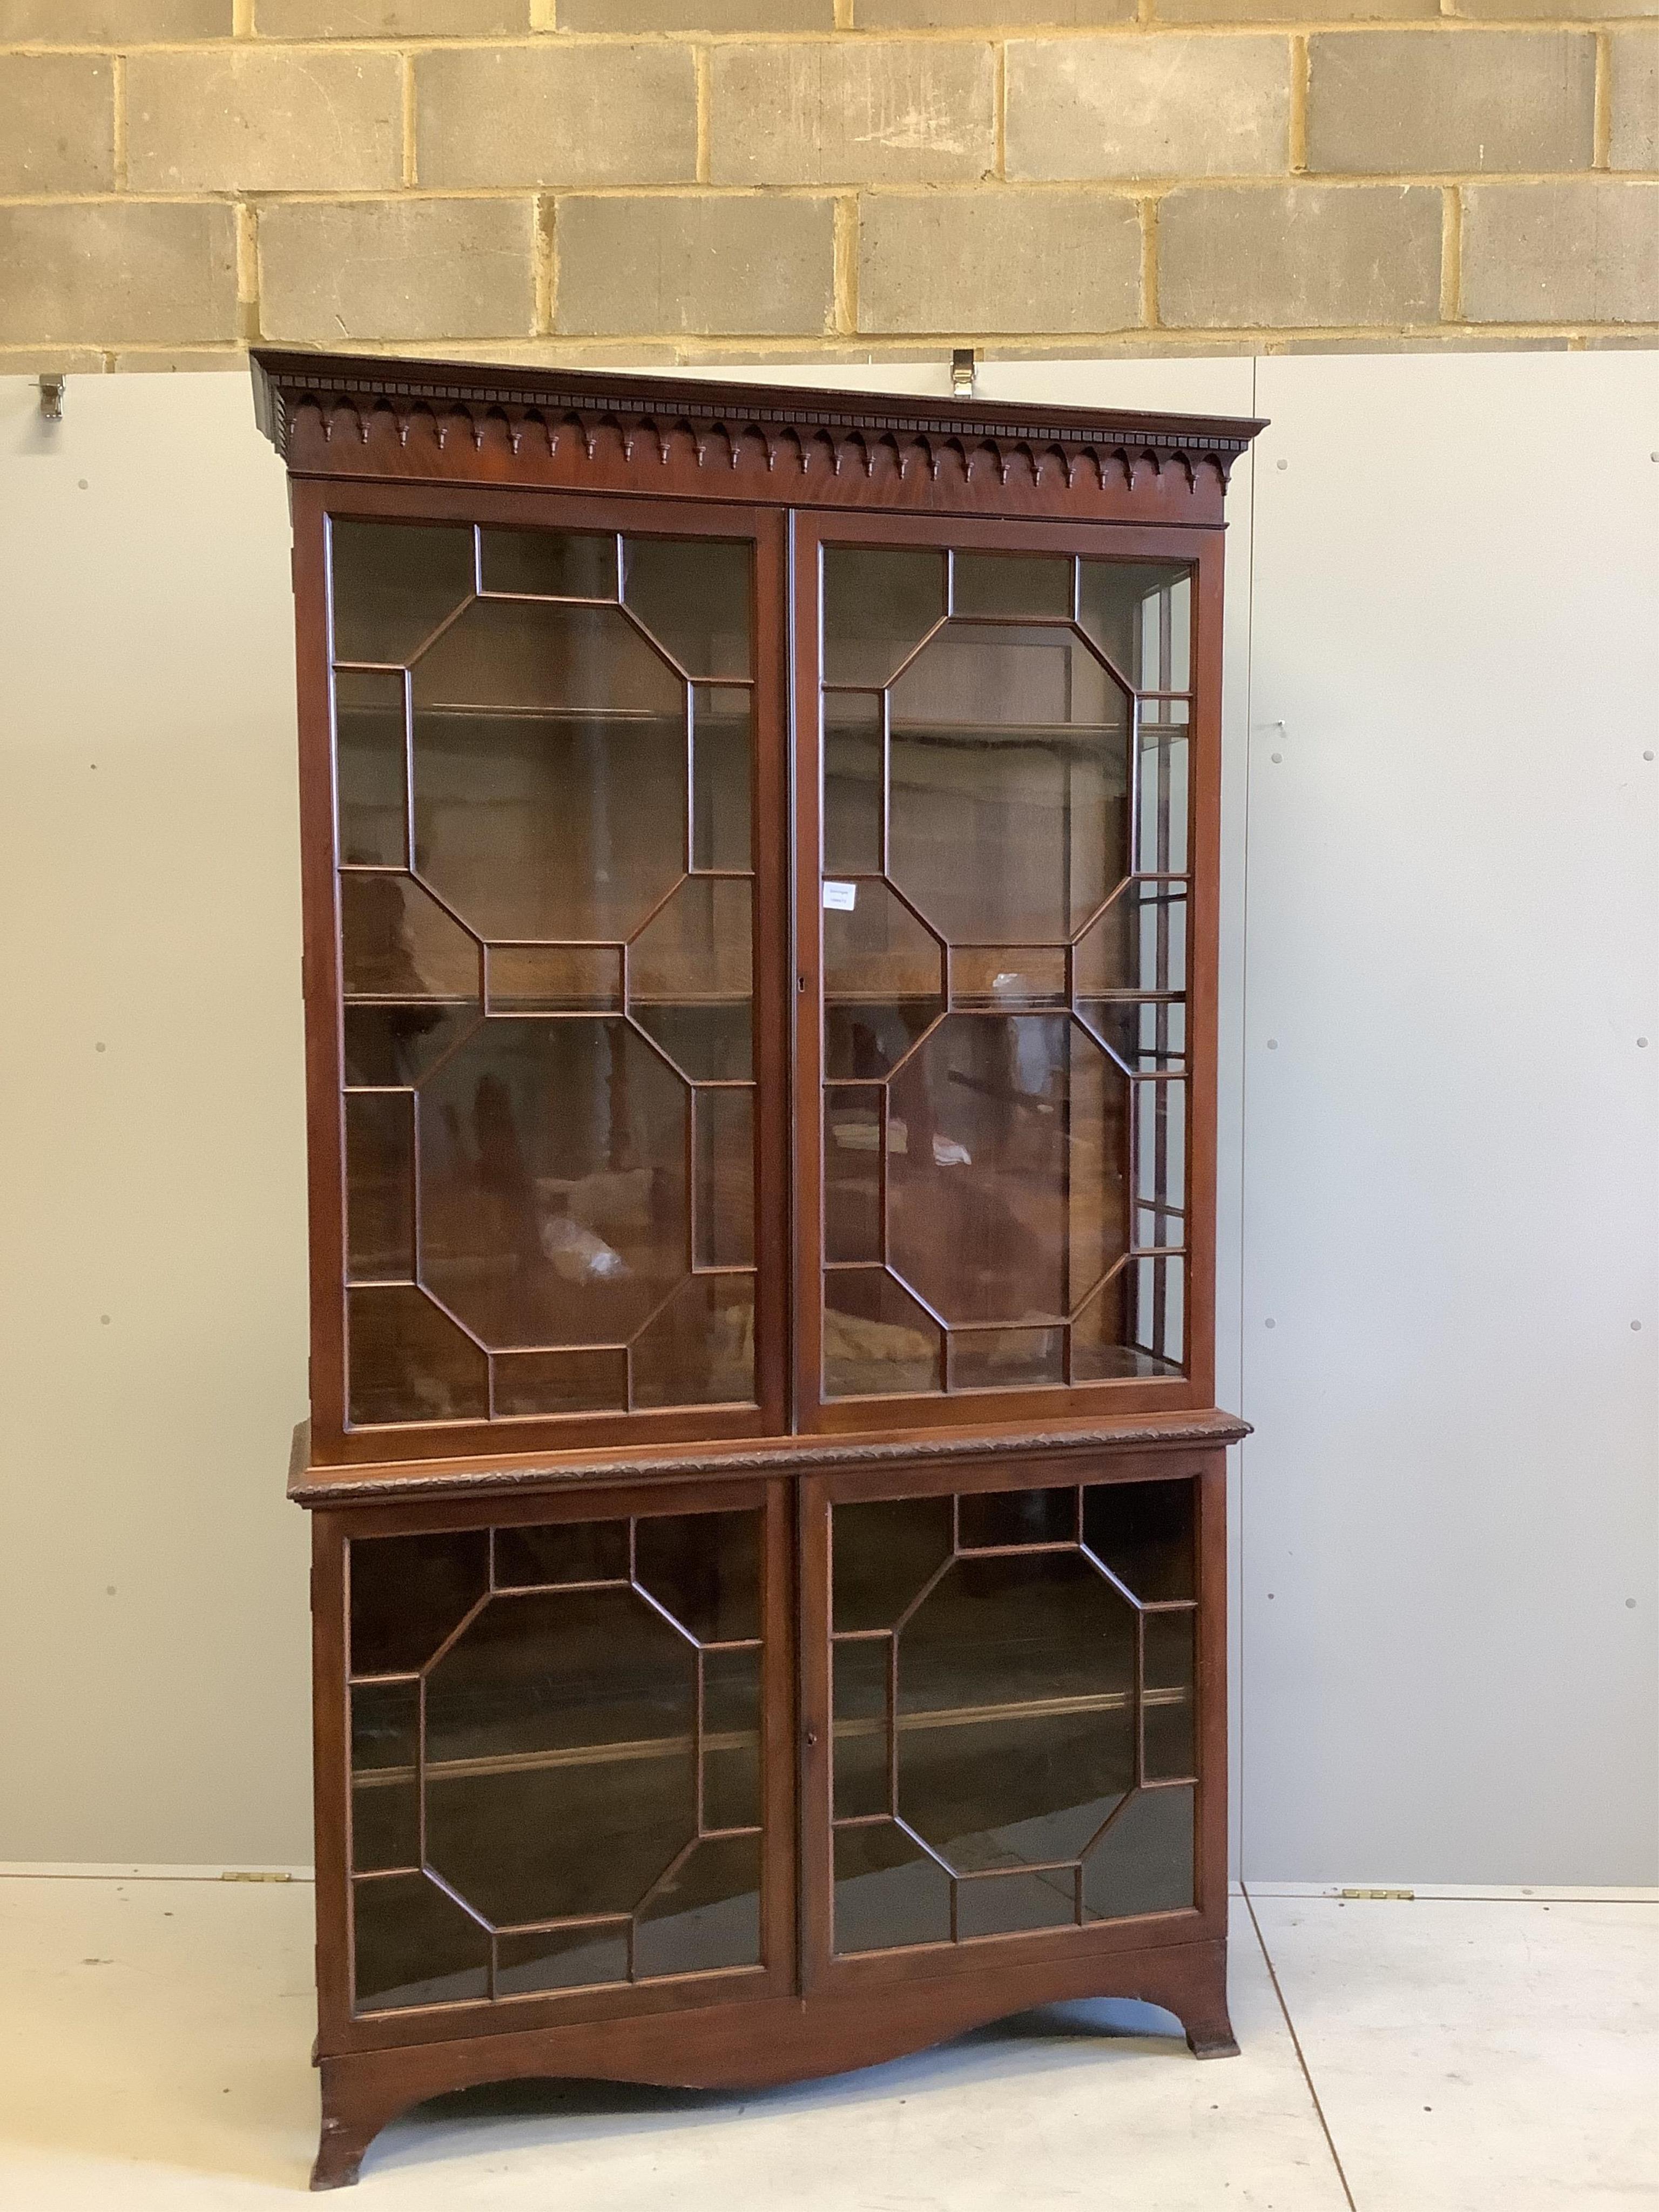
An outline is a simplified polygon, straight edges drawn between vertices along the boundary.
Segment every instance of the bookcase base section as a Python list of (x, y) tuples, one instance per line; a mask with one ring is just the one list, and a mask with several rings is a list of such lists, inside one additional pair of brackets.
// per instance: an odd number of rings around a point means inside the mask
[(601, 2023), (501, 2033), (319, 2058), (323, 2123), (311, 2187), (320, 2191), (353, 2184), (368, 2146), (387, 2123), (425, 2099), (484, 2083), (536, 2077), (623, 2081), (670, 2087), (746, 2090), (879, 2064), (1036, 2005), (1091, 1997), (1134, 1998), (1175, 2014), (1195, 2057), (1237, 2055), (1227, 2008), (1224, 1940), (1146, 1948), (1060, 1964), (1000, 1966), (981, 1976), (952, 1975), (881, 1990), (852, 1990), (721, 2005)]

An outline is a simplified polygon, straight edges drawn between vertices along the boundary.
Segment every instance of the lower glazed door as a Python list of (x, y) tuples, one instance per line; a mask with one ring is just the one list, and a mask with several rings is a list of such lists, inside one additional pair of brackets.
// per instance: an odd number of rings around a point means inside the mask
[(343, 1785), (343, 1819), (319, 1820), (319, 1852), (337, 1862), (322, 1882), (323, 2050), (330, 2051), (700, 2003), (793, 1987), (795, 1960), (787, 1499), (781, 1484), (605, 1494), (483, 1505), (460, 1527), (433, 1508), (402, 1509), (393, 1529), (368, 1512), (319, 1521), (321, 1582), (339, 1601), (319, 1614), (319, 1745), (343, 1739), (343, 1761), (319, 1759), (319, 1792)]
[(1052, 1469), (837, 1475), (806, 1485), (803, 1591), (806, 1963), (811, 1985), (827, 1987), (1054, 1957), (1224, 1934), (1220, 1466), (1189, 1457), (1178, 1467), (1107, 1462), (1085, 1479)]

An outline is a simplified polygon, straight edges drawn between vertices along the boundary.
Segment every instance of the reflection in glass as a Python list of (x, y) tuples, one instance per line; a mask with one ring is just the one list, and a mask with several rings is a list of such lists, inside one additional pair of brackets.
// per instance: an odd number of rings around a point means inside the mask
[(497, 1589), (627, 1579), (629, 1572), (629, 1522), (623, 1521), (556, 1522), (527, 1527), (500, 1527), (494, 1531), (494, 1583)]
[(1079, 619), (1082, 627), (1134, 690), (1184, 691), (1190, 689), (1191, 570), (1170, 564), (1084, 560), (1079, 564)]
[(630, 1339), (686, 1270), (689, 1195), (684, 1184), (689, 1097), (685, 1087), (645, 1041), (621, 1020), (546, 1020), (494, 1019), (473, 1033), (426, 1083), (421, 1094), (422, 1281), (492, 1348), (622, 1343)]
[(1066, 1331), (1057, 1328), (1015, 1329), (953, 1328), (949, 1335), (948, 1374), (951, 1389), (1016, 1389), (1059, 1385), (1065, 1382)]
[(760, 1913), (761, 1840), (757, 1835), (706, 1838), (669, 1873), (636, 1917), (635, 1976), (639, 1979), (759, 1965), (761, 1957)]
[(884, 747), (882, 704), (878, 693), (828, 693), (823, 694), (823, 844), (824, 872), (830, 877), (879, 873), (882, 866), (884, 834)]
[(588, 1013), (621, 1011), (623, 950), (617, 946), (494, 945), (487, 949), (488, 1007), (489, 1013)]
[[(1062, 1014), (949, 1017), (934, 1030), (889, 1085), (889, 1245), (895, 1268), (950, 1322), (1060, 1321), (1123, 1249), (1127, 1083), (1085, 1031)], [(902, 1149), (892, 1142), (892, 1122), (902, 1121), (906, 1140)]]
[(492, 1356), (493, 1411), (497, 1419), (565, 1415), (595, 1410), (625, 1411), (628, 1401), (628, 1357), (623, 1346), (497, 1352)]
[(413, 1873), (354, 1882), (352, 1893), (356, 2006), (362, 2012), (479, 2000), (488, 1995), (490, 1939), (488, 1931), (425, 1875)]
[(498, 1936), (495, 1940), (495, 1995), (505, 1997), (626, 1981), (628, 1971), (627, 1922), (618, 1920)]
[(824, 1088), (823, 1185), (824, 1256), (827, 1261), (880, 1262), (882, 1256), (882, 1144), (885, 1117), (885, 1096), (878, 1085), (832, 1085)]
[(992, 1010), (1064, 1007), (1066, 1002), (1066, 957), (1064, 947), (952, 946), (949, 954), (951, 1000), (953, 1009)]
[(643, 1517), (635, 1523), (636, 1580), (699, 1644), (750, 1642), (760, 1637), (760, 1516), (752, 1510)]
[(1074, 957), (1076, 993), (1080, 1005), (1109, 994), (1184, 991), (1188, 897), (1186, 884), (1135, 879), (1124, 886), (1078, 943)]
[(415, 1671), (423, 1666), (487, 1590), (489, 1537), (484, 1529), (373, 1538), (353, 1537), (349, 1544), (349, 1669), (354, 1677)]
[(348, 1096), (344, 1103), (348, 1279), (353, 1281), (409, 1281), (414, 1274), (414, 1201), (413, 1099), (410, 1095)]
[(476, 1000), (480, 988), (480, 949), (477, 941), (411, 878), (402, 874), (350, 872), (340, 878), (343, 980), (346, 998), (403, 1000)]
[(429, 1671), (425, 1689), (428, 1863), (495, 1925), (629, 1911), (696, 1830), (696, 1656), (685, 1640), (634, 1591), (567, 1588), (492, 1600)]
[(1186, 701), (1142, 699), (1138, 712), (1139, 770), (1135, 866), (1147, 872), (1182, 874), (1188, 866), (1189, 706)]
[(1068, 556), (957, 551), (952, 561), (952, 611), (954, 615), (1027, 616), (1068, 620), (1072, 612), (1073, 562)]
[(751, 804), (751, 698), (747, 688), (696, 688), (694, 691), (692, 867), (700, 870), (748, 870), (752, 866)]
[(699, 1090), (693, 1097), (696, 1143), (695, 1264), (700, 1267), (752, 1267), (755, 1259), (753, 1092), (748, 1090)]
[(1084, 1863), (1085, 1919), (1119, 1918), (1139, 1914), (1192, 1909), (1194, 1903), (1194, 1789), (1189, 1786), (1138, 1791), (1132, 1796)]
[(948, 939), (1014, 945), (1065, 942), (1127, 871), (1130, 718), (1128, 698), (1075, 633), (1065, 629), (951, 621), (891, 686), (889, 875), (924, 917)]
[(1071, 1925), (1076, 1920), (1076, 1875), (1071, 1867), (1037, 1873), (998, 1873), (961, 1881), (957, 1886), (957, 1935), (964, 1942), (974, 1937), (1019, 1933)]
[(1079, 1015), (1127, 1072), (1146, 1074), (1180, 1073), (1185, 1066), (1186, 1013), (1184, 1001), (1171, 1000), (1121, 1000), (1093, 999), (1079, 1000)]
[(439, 1060), (476, 1026), (482, 1011), (476, 999), (448, 1004), (398, 1004), (348, 1003), (343, 1009), (344, 1082), (346, 1087), (398, 1088), (418, 1083)]
[(902, 1613), (951, 1554), (952, 1500), (946, 1495), (836, 1504), (834, 1508), (832, 1559), (833, 1627), (836, 1635), (894, 1627)]
[(485, 592), (611, 600), (617, 597), (617, 542), (614, 535), (483, 528), (479, 532), (481, 589)]
[(941, 551), (825, 546), (823, 555), (823, 681), (829, 684), (883, 685), (945, 613), (946, 560)]
[(1183, 1300), (1183, 1260), (1171, 1257), (1132, 1259), (1115, 1272), (1076, 1316), (1073, 1329), (1073, 1375), (1075, 1381), (1146, 1378), (1180, 1373), (1184, 1356)]
[(951, 1934), (951, 1884), (948, 1873), (895, 1822), (837, 1829), (834, 1835), (833, 1948), (840, 1954), (949, 1941)]
[(747, 1080), (752, 1076), (751, 1003), (753, 986), (752, 885), (746, 878), (691, 878), (685, 881), (629, 947), (628, 1000), (633, 1017), (692, 1080)]
[(746, 678), (750, 673), (751, 549), (748, 543), (713, 539), (662, 539), (629, 538), (624, 545), (623, 603), (686, 674), (699, 679)]
[(352, 1288), (348, 1294), (349, 1418), (353, 1425), (483, 1419), (488, 1413), (488, 1359), (483, 1350), (420, 1289), (411, 1286)]
[(405, 663), (447, 618), (471, 597), (474, 586), (474, 550), (471, 527), (357, 520), (336, 517), (329, 525), (332, 615), (332, 654), (336, 662)]
[(884, 1074), (926, 1029), (939, 1010), (943, 994), (943, 961), (941, 945), (884, 883), (866, 880), (844, 886), (836, 896), (852, 895), (852, 905), (826, 906), (823, 915), (825, 1077), (830, 1081), (866, 1079)]
[(1085, 1540), (1091, 1552), (1145, 1605), (1192, 1599), (1196, 1595), (1194, 1545), (1194, 1490), (1191, 1481), (1170, 1480), (1098, 1485), (1084, 1492)]
[(878, 1268), (836, 1268), (825, 1273), (823, 1352), (824, 1395), (828, 1398), (939, 1390), (943, 1386), (940, 1330), (891, 1275)]
[(412, 1681), (358, 1684), (350, 1691), (351, 1863), (353, 1872), (364, 1873), (418, 1867), (420, 1860), (416, 1753), (418, 1726), (418, 1686)]
[(892, 1814), (890, 1764), (890, 1638), (885, 1637), (836, 1641), (832, 1646), (833, 1688), (832, 1773), (833, 1819), (840, 1820)]
[(757, 1826), (761, 1823), (761, 1660), (758, 1648), (744, 1650), (713, 1650), (702, 1654), (703, 1702), (703, 1828), (708, 1832)]
[(342, 864), (404, 868), (409, 863), (406, 704), (403, 674), (343, 671), (334, 678), (338, 853)]
[(634, 1404), (638, 1407), (730, 1403), (748, 1404), (755, 1401), (755, 1279), (751, 1273), (696, 1276), (684, 1282), (635, 1340), (632, 1354)]
[(1195, 1771), (1194, 1702), (1196, 1615), (1191, 1611), (1147, 1613), (1143, 1620), (1145, 1684), (1144, 1748), (1145, 1776), (1148, 1782), (1189, 1778)]
[(965, 1493), (957, 1500), (959, 1549), (969, 1550), (1024, 1546), (1076, 1543), (1078, 1534), (1078, 1492), (1073, 1488)]

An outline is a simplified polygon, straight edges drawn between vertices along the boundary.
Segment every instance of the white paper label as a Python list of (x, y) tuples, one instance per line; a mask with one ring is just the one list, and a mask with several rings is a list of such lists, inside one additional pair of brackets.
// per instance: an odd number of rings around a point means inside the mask
[(825, 880), (823, 885), (823, 906), (825, 910), (852, 912), (855, 908), (857, 888), (856, 883)]

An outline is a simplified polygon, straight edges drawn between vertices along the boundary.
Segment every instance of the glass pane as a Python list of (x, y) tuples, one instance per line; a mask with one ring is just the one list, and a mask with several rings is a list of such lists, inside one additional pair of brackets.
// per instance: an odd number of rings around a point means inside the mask
[(1185, 701), (1142, 700), (1139, 712), (1139, 776), (1135, 866), (1149, 873), (1182, 873), (1188, 866), (1189, 706)]
[(832, 1646), (833, 1680), (832, 1766), (834, 1819), (840, 1820), (892, 1813), (890, 1773), (890, 1670), (891, 1640), (886, 1638), (836, 1642)]
[(352, 1796), (351, 1810), (351, 1865), (356, 1873), (419, 1868), (420, 1857), (416, 1756), (418, 1729), (418, 1685), (406, 1682), (358, 1684), (350, 1692)]
[(404, 868), (410, 863), (404, 684), (403, 676), (341, 672), (334, 680), (338, 855), (343, 864)]
[(613, 600), (617, 596), (617, 541), (613, 535), (486, 529), (479, 531), (481, 587), (486, 592)]
[(400, 665), (409, 660), (444, 620), (471, 596), (474, 586), (473, 534), (471, 526), (442, 526), (332, 519), (330, 530), (334, 659)]
[(952, 947), (950, 955), (950, 986), (952, 1008), (978, 1009), (1065, 1007), (1066, 1001), (1066, 954), (1064, 947)]
[(1186, 1085), (1179, 1081), (1143, 1081), (1135, 1086), (1136, 1216), (1133, 1241), (1137, 1246), (1183, 1244), (1185, 1189)]
[(1143, 690), (1186, 690), (1190, 685), (1191, 571), (1169, 564), (1085, 560), (1079, 563), (1079, 613), (1082, 627), (1133, 688)]
[(688, 702), (684, 685), (617, 608), (495, 600), (477, 602), (413, 666), (416, 854), (420, 873), (469, 925), (487, 939), (621, 940), (639, 927), (682, 872), (686, 855)]
[(1059, 1385), (1065, 1382), (1065, 1330), (1060, 1328), (1034, 1329), (951, 1331), (949, 1340), (949, 1385), (951, 1389), (999, 1389)]
[(1068, 620), (1072, 613), (1073, 562), (1068, 556), (957, 552), (953, 557), (952, 611), (954, 615), (1030, 616)]
[(353, 1538), (349, 1544), (349, 1668), (354, 1676), (411, 1672), (422, 1667), (487, 1590), (489, 1543), (487, 1530), (471, 1530), (376, 1538)]
[(751, 1511), (641, 1517), (635, 1524), (636, 1581), (697, 1642), (706, 1644), (753, 1640), (760, 1637), (760, 1514)]
[[(1085, 1032), (1062, 1015), (947, 1016), (890, 1083), (888, 1247), (894, 1267), (949, 1322), (1027, 1322), (1063, 1319), (1122, 1250), (1126, 1212), (1127, 1082)], [(893, 1121), (903, 1123), (905, 1143), (895, 1142)], [(1042, 1346), (1030, 1346), (1025, 1357), (1048, 1358)]]
[(1192, 1908), (1194, 1902), (1194, 1789), (1187, 1787), (1136, 1792), (1085, 1863), (1085, 1911), (1086, 1919), (1111, 1918)]
[[(830, 1081), (876, 1078), (888, 1072), (939, 1012), (943, 998), (943, 957), (939, 944), (882, 882), (826, 885), (823, 920), (825, 1076)], [(832, 907), (831, 895), (844, 902)]]
[(496, 1353), (492, 1359), (495, 1415), (500, 1418), (562, 1415), (590, 1411), (625, 1411), (628, 1401), (626, 1348), (617, 1346)]
[(833, 1508), (832, 1534), (833, 1628), (836, 1633), (890, 1628), (951, 1554), (951, 1498), (940, 1496), (837, 1504)]
[(674, 540), (631, 538), (625, 541), (623, 600), (631, 611), (687, 675), (698, 678), (747, 678), (751, 672), (750, 643), (751, 549), (748, 543), (708, 539)]
[[(1079, 1313), (1073, 1328), (1073, 1376), (1075, 1382), (1159, 1376), (1182, 1371), (1181, 1260), (1132, 1260), (1116, 1272)], [(1159, 1311), (1158, 1291), (1162, 1285), (1163, 1334), (1156, 1336)]]
[(666, 1876), (636, 1919), (635, 1972), (637, 1979), (759, 1965), (761, 1960), (760, 1931), (761, 1839), (754, 1836), (704, 1840)]
[(1151, 1074), (1178, 1073), (1185, 1066), (1186, 1010), (1183, 1000), (1079, 1000), (1078, 1010), (1079, 1017), (1127, 1072)]
[(751, 1273), (698, 1276), (685, 1283), (635, 1340), (632, 1351), (633, 1398), (636, 1407), (755, 1402), (755, 1279)]
[(825, 1275), (823, 1352), (824, 1394), (828, 1398), (934, 1391), (942, 1389), (940, 1331), (891, 1275), (878, 1269), (836, 1269)]
[(422, 1874), (408, 1874), (355, 1883), (352, 1892), (356, 2004), (359, 2010), (391, 2009), (481, 1999), (488, 1995), (489, 1941), (489, 1932)]
[(422, 1279), (435, 1296), (491, 1349), (622, 1344), (634, 1334), (687, 1272), (689, 1231), (686, 1170), (690, 1094), (644, 1038), (618, 1019), (493, 1019), (472, 1034), (426, 1082), (420, 1095)]
[(582, 1924), (496, 1937), (495, 1992), (499, 1998), (626, 1981), (628, 1972), (627, 1922), (619, 1921), (606, 1924)]
[(1033, 945), (1066, 941), (1127, 872), (1130, 714), (1127, 696), (1074, 631), (952, 621), (928, 645), (891, 687), (889, 876), (921, 914), (950, 940)]
[(346, 873), (340, 879), (343, 981), (347, 999), (383, 999), (397, 1000), (476, 1001), (481, 988), (478, 943), (409, 877), (394, 874)]
[(595, 1581), (627, 1580), (629, 1573), (629, 1522), (622, 1521), (574, 1522), (520, 1528), (500, 1527), (494, 1531), (495, 1558), (494, 1577), (496, 1589), (555, 1585)]
[(413, 1121), (413, 1100), (410, 1095), (349, 1096), (344, 1102), (347, 1217), (347, 1272), (349, 1281), (408, 1281), (413, 1279), (415, 1263)]
[(750, 1005), (753, 987), (752, 888), (747, 880), (688, 879), (629, 946), (628, 975), (630, 1012), (692, 1080), (746, 1080), (753, 1073)]
[(348, 1292), (349, 1419), (354, 1426), (388, 1423), (484, 1419), (488, 1412), (488, 1358), (483, 1351), (418, 1288), (410, 1287), (357, 1287)]
[(1110, 1484), (1091, 1486), (1085, 1492), (1085, 1540), (1091, 1551), (1145, 1604), (1191, 1599), (1196, 1596), (1194, 1555), (1194, 1491), (1190, 1481)]
[(1135, 1613), (1125, 1599), (1076, 1552), (1029, 1551), (958, 1558), (924, 1598), (898, 1637), (899, 1814), (958, 1871), (1072, 1859), (1084, 1850), (1135, 1779)]
[(347, 1004), (343, 1014), (344, 1071), (346, 1086), (390, 1087), (416, 1084), (449, 1050), (476, 1026), (482, 1012), (477, 999), (451, 1004), (400, 1005)]
[(1024, 1546), (1076, 1543), (1078, 1534), (1078, 1492), (1071, 1488), (962, 1494), (958, 1501), (958, 1545), (963, 1550)]
[(1189, 1611), (1148, 1613), (1143, 1617), (1145, 1682), (1144, 1753), (1146, 1779), (1152, 1781), (1185, 1779), (1195, 1773), (1194, 1702), (1196, 1615)]
[(428, 1674), (427, 1686), (427, 1863), (488, 1920), (501, 1925), (632, 1911), (696, 1830), (695, 1720), (696, 1655), (689, 1642), (633, 1590), (615, 1589), (549, 1590), (492, 1598)]
[(488, 1005), (489, 1012), (589, 1013), (620, 1011), (623, 1004), (623, 948), (609, 946), (499, 945), (487, 951)]
[(946, 561), (943, 551), (825, 547), (823, 555), (823, 682), (836, 684), (884, 685), (945, 613)]
[(708, 1651), (703, 1654), (703, 1826), (708, 1831), (756, 1826), (761, 1823), (761, 1655), (757, 1650)]
[(1076, 1916), (1076, 1875), (1070, 1868), (1038, 1874), (997, 1875), (960, 1881), (957, 1894), (957, 1925), (959, 1938), (1017, 1933), (1073, 1924)]
[(822, 836), (824, 872), (830, 876), (877, 874), (882, 867), (883, 824), (883, 751), (882, 704), (879, 694), (823, 694), (823, 781)]
[(751, 1267), (755, 1257), (753, 1095), (746, 1090), (701, 1090), (693, 1095), (696, 1156), (695, 1260), (697, 1267)]
[(692, 866), (698, 870), (747, 870), (752, 866), (751, 809), (751, 701), (747, 690), (699, 688), (694, 691), (694, 804)]
[(880, 1261), (882, 1258), (881, 1207), (882, 1178), (881, 1146), (885, 1120), (885, 1097), (880, 1086), (833, 1085), (824, 1091), (823, 1225), (825, 1259), (833, 1261)]
[(834, 1948), (842, 1954), (951, 1940), (951, 1877), (910, 1836), (892, 1822), (836, 1830), (834, 1836)]
[(1079, 939), (1075, 953), (1075, 988), (1080, 1006), (1109, 993), (1184, 991), (1188, 900), (1186, 884), (1135, 880), (1120, 890), (1097, 922)]

